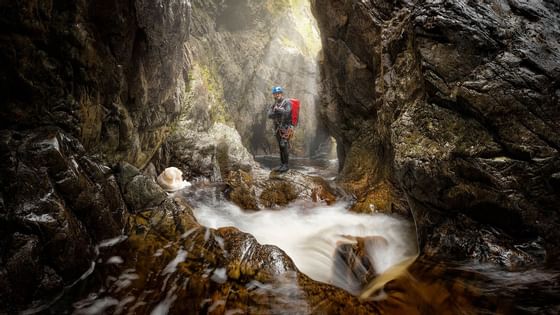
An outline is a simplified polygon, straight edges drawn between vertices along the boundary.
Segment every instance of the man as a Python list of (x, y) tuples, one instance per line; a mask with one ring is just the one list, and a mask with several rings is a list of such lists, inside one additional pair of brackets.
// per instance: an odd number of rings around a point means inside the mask
[(293, 131), (291, 116), (292, 105), (289, 99), (284, 98), (283, 89), (279, 86), (272, 87), (272, 94), (275, 100), (268, 110), (268, 118), (273, 119), (274, 125), (275, 135), (279, 145), (280, 153), (281, 165), (274, 169), (280, 172), (284, 172), (288, 171), (289, 150), (289, 141)]

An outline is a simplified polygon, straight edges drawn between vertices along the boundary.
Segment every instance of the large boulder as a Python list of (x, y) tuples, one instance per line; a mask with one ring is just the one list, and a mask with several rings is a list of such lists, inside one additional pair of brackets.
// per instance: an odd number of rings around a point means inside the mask
[[(235, 129), (227, 125), (220, 123), (215, 123), (207, 130), (196, 131), (189, 128), (189, 122), (181, 119), (178, 124), (180, 127), (167, 141), (165, 148), (169, 148), (164, 158), (166, 165), (172, 165), (177, 167), (182, 170), (186, 178), (203, 177), (216, 181), (220, 181), (228, 172), (238, 170), (249, 171), (257, 166), (253, 157), (243, 145), (239, 134)], [(162, 163), (160, 158), (159, 162)]]
[(135, 167), (125, 162), (119, 164), (117, 172), (120, 187), (122, 195), (130, 211), (135, 213), (158, 207), (166, 199), (167, 194), (162, 187), (151, 178), (143, 174)]

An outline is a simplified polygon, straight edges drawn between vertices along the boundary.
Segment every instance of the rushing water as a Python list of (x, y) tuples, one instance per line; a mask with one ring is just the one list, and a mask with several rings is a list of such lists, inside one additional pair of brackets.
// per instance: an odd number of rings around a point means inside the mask
[[(199, 223), (212, 228), (232, 226), (255, 237), (259, 243), (279, 246), (293, 260), (299, 270), (315, 280), (335, 285), (357, 295), (363, 287), (363, 272), (356, 274), (348, 274), (349, 265), (340, 255), (340, 246), (344, 244), (356, 245), (356, 237), (372, 240), (365, 242), (365, 258), (368, 266), (372, 266), (375, 273), (380, 274), (391, 267), (416, 255), (417, 247), (414, 229), (406, 220), (382, 214), (369, 215), (352, 213), (347, 210), (349, 204), (343, 202), (328, 206), (318, 206), (314, 208), (308, 208), (297, 202), (286, 208), (278, 210), (245, 211), (225, 200), (212, 195), (195, 201), (194, 215)], [(335, 160), (291, 158), (291, 168), (308, 175), (316, 175), (332, 179), (338, 166)], [(271, 168), (277, 161), (277, 157), (265, 156), (258, 156), (257, 160), (265, 167)]]
[[(223, 249), (225, 241), (209, 229), (230, 226), (251, 234), (262, 244), (272, 244), (283, 250), (293, 261), (299, 270), (315, 280), (337, 286), (360, 298), (361, 303), (374, 305), (375, 313), (384, 314), (558, 314), (560, 310), (560, 277), (558, 271), (539, 268), (510, 272), (493, 265), (482, 265), (467, 261), (455, 262), (429, 260), (425, 257), (416, 258), (417, 248), (414, 227), (402, 219), (381, 214), (365, 215), (347, 212), (348, 203), (342, 202), (329, 206), (296, 202), (283, 209), (254, 211), (243, 211), (226, 200), (218, 188), (196, 185), (178, 194), (187, 197), (200, 224), (207, 226), (193, 229), (162, 242), (125, 236), (99, 243), (100, 256), (92, 263), (92, 268), (78, 281), (70, 286), (54, 301), (26, 310), (21, 314), (188, 314), (200, 309), (202, 313), (232, 314), (245, 312), (274, 314), (295, 313), (312, 313), (305, 295), (294, 272), (288, 272), (272, 283), (263, 283), (251, 278), (244, 286), (245, 294), (256, 292), (255, 296), (268, 296), (263, 305), (251, 300), (253, 304), (239, 305), (234, 301), (249, 301), (241, 298), (228, 300), (228, 295), (220, 296), (220, 286), (229, 282), (224, 263), (215, 266), (201, 258), (188, 256), (194, 252), (190, 246), (198, 245), (211, 252), (212, 242)], [(303, 159), (294, 159), (291, 166), (299, 171), (331, 177), (336, 166), (332, 161), (311, 161)], [(357, 244), (363, 240), (363, 253), (340, 250)], [(275, 166), (276, 160), (270, 157), (260, 157), (259, 161), (266, 167)], [(212, 291), (200, 287), (197, 279), (210, 279), (209, 286), (216, 285)], [(349, 266), (349, 258), (357, 258), (361, 254), (358, 266)], [(214, 292), (211, 296), (197, 296), (195, 292)]]
[(252, 235), (262, 244), (276, 245), (286, 252), (300, 270), (315, 280), (335, 285), (357, 295), (362, 286), (362, 280), (347, 275), (348, 265), (336, 255), (338, 246), (355, 243), (354, 237), (371, 237), (382, 241), (368, 243), (366, 250), (367, 258), (377, 273), (382, 273), (392, 266), (416, 254), (416, 243), (411, 226), (402, 220), (382, 214), (370, 215), (357, 214), (348, 212), (345, 204), (305, 209), (299, 204), (280, 210), (264, 210), (256, 212), (245, 212), (229, 202), (202, 204), (195, 209), (194, 213), (198, 221), (203, 225), (214, 228), (233, 226)]

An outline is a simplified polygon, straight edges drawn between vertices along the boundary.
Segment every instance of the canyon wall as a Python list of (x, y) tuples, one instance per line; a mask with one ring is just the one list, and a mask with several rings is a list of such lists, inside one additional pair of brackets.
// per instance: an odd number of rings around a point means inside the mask
[(129, 163), (141, 168), (150, 161), (178, 118), (186, 93), (184, 82), (188, 73), (188, 65), (183, 46), (188, 37), (191, 7), (189, 1), (177, 0), (158, 2), (138, 0), (125, 2), (107, 1), (47, 1), (8, 1), (0, 3), (0, 122), (0, 188), (0, 309), (12, 313), (22, 306), (33, 307), (60, 294), (65, 287), (77, 280), (91, 268), (96, 254), (96, 245), (102, 241), (120, 235), (130, 213), (157, 205), (136, 203), (131, 194), (154, 195), (154, 184), (135, 184), (123, 187), (119, 180), (123, 170), (117, 163)]
[(474, 1), (338, 1), (312, 0), (312, 8), (321, 29), (323, 48), (322, 78), (323, 82), (322, 116), (337, 139), (342, 167), (341, 182), (356, 194), (359, 207), (398, 213), (394, 207), (410, 208), (416, 221), (422, 253), (431, 255), (496, 263), (512, 268), (545, 262), (555, 264), (560, 253), (560, 198), (559, 119), (560, 77), (560, 7), (557, 1), (538, 1), (529, 6), (525, 1), (510, 0)]
[[(193, 19), (191, 36), (187, 44), (192, 67), (190, 82), (190, 98), (187, 105), (184, 122), (179, 129), (205, 133), (216, 123), (226, 125), (238, 131), (244, 146), (253, 154), (271, 154), (278, 151), (271, 121), (266, 116), (269, 105), (273, 102), (271, 88), (277, 85), (284, 86), (286, 96), (301, 99), (300, 121), (292, 147), (293, 153), (300, 156), (308, 156), (316, 151), (319, 146), (329, 141), (325, 128), (316, 118), (317, 86), (318, 71), (316, 59), (320, 43), (318, 34), (307, 3), (302, 1), (290, 1), (270, 0), (266, 1), (246, 0), (231, 1), (193, 1)], [(180, 133), (179, 137), (171, 140), (170, 147), (177, 147), (184, 135)], [(175, 156), (186, 156), (179, 151)], [(193, 165), (189, 160), (184, 164)]]
[(184, 1), (174, 1), (164, 4), (140, 0), (124, 4), (102, 1), (89, 4), (84, 1), (67, 4), (51, 1), (42, 2), (28, 1), (23, 3), (2, 5), (2, 53), (0, 60), (3, 71), (1, 82), (3, 107), (0, 113), (4, 128), (26, 129), (38, 126), (57, 125), (80, 140), (88, 151), (102, 154), (105, 159), (112, 162), (124, 160), (141, 167), (147, 164), (169, 131), (169, 127), (179, 114), (185, 93), (184, 79), (186, 79), (188, 66), (185, 58), (183, 45), (188, 36), (189, 28), (190, 5)]

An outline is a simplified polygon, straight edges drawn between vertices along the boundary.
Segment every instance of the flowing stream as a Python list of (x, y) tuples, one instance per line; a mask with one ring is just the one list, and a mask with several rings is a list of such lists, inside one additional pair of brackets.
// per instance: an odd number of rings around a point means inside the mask
[(214, 228), (233, 226), (252, 235), (262, 244), (275, 245), (284, 250), (302, 272), (315, 280), (335, 285), (355, 294), (361, 289), (362, 285), (359, 275), (348, 275), (348, 265), (337, 253), (337, 247), (343, 244), (356, 244), (354, 237), (368, 237), (374, 241), (367, 243), (365, 250), (368, 259), (376, 273), (382, 273), (394, 265), (416, 254), (416, 243), (411, 226), (402, 220), (382, 214), (364, 215), (347, 212), (345, 203), (308, 209), (303, 208), (300, 203), (281, 210), (264, 210), (256, 212), (246, 212), (229, 203), (225, 202), (220, 205), (207, 203), (196, 208), (194, 213), (198, 221), (203, 225)]
[[(306, 207), (306, 203), (296, 202), (283, 209), (252, 211), (245, 211), (228, 201), (213, 194), (207, 194), (194, 200), (195, 206), (193, 212), (198, 222), (206, 227), (215, 228), (232, 226), (255, 237), (260, 244), (275, 245), (283, 250), (294, 262), (299, 270), (315, 280), (335, 285), (357, 295), (363, 287), (363, 278), (367, 272), (367, 266), (371, 266), (376, 273), (380, 274), (395, 265), (417, 254), (417, 245), (413, 226), (405, 220), (382, 214), (360, 214), (348, 212), (348, 202), (340, 202), (330, 206), (319, 204), (313, 207)], [(291, 168), (309, 175), (319, 175), (331, 179), (336, 171), (336, 160), (327, 160), (291, 159)], [(365, 266), (360, 266), (352, 273), (348, 273), (348, 263), (344, 259), (344, 253), (339, 249), (343, 245), (356, 245), (356, 238), (366, 238), (364, 252)], [(272, 167), (277, 161), (276, 157), (258, 156), (257, 160), (265, 167)]]
[[(220, 198), (201, 198), (193, 212), (199, 223), (212, 228), (232, 226), (251, 234), (262, 244), (277, 245), (292, 259), (300, 271), (317, 281), (332, 284), (367, 300), (386, 300), (388, 304), (395, 303), (402, 304), (398, 312), (424, 313), (477, 314), (541, 313), (556, 314), (560, 311), (560, 306), (554, 302), (560, 295), (557, 283), (560, 277), (557, 271), (533, 269), (518, 271), (504, 271), (495, 266), (464, 262), (433, 261), (425, 258), (417, 259), (417, 244), (414, 226), (406, 220), (382, 214), (359, 214), (348, 212), (348, 204), (344, 202), (329, 206), (324, 205), (307, 208), (304, 203), (294, 203), (288, 207), (281, 209), (247, 212)], [(321, 159), (292, 159), (291, 164), (293, 169), (309, 175), (319, 175), (326, 179), (334, 178), (337, 166), (335, 160)], [(369, 240), (365, 245), (366, 266), (357, 271), (341, 256), (340, 245), (355, 244), (358, 238)], [(277, 162), (274, 157), (260, 155), (257, 159), (264, 168), (272, 168)], [(365, 269), (370, 263), (375, 273), (375, 280), (369, 283), (362, 283), (367, 276)], [(401, 278), (395, 288), (385, 288), (380, 295), (374, 293), (395, 278)]]
[[(242, 210), (225, 199), (220, 189), (214, 186), (194, 185), (178, 194), (186, 197), (193, 206), (193, 213), (202, 227), (187, 231), (175, 241), (151, 243), (150, 239), (131, 239), (125, 235), (99, 244), (100, 254), (86, 274), (52, 302), (27, 310), (21, 314), (151, 314), (156, 315), (190, 313), (196, 308), (211, 313), (220, 309), (226, 314), (244, 312), (228, 303), (228, 299), (191, 295), (198, 290), (197, 273), (218, 286), (229, 281), (224, 264), (215, 266), (189, 254), (193, 251), (181, 241), (189, 237), (189, 244), (210, 248), (212, 242), (223, 248), (224, 240), (208, 228), (234, 227), (253, 236), (261, 244), (275, 245), (288, 255), (300, 271), (312, 279), (339, 287), (366, 302), (374, 303), (378, 314), (557, 314), (560, 309), (558, 284), (560, 277), (557, 271), (533, 269), (514, 272), (504, 271), (495, 266), (474, 264), (470, 262), (429, 261), (424, 257), (417, 258), (417, 244), (414, 226), (404, 219), (382, 214), (356, 214), (348, 211), (349, 203), (341, 201), (330, 206), (297, 201), (282, 209), (251, 211)], [(311, 313), (305, 295), (301, 293), (296, 275), (285, 273), (286, 279), (277, 279), (278, 286), (270, 286), (254, 280), (248, 282), (247, 290), (266, 290), (273, 298), (265, 302), (267, 306), (243, 306), (247, 312), (258, 313), (267, 308), (273, 314), (296, 313)], [(298, 171), (330, 178), (336, 171), (336, 164), (329, 160), (317, 161), (294, 159), (291, 166)], [(266, 168), (274, 166), (276, 159), (269, 157), (259, 157), (258, 161)], [(134, 243), (142, 245), (136, 253)], [(274, 260), (273, 264), (283, 264)]]

